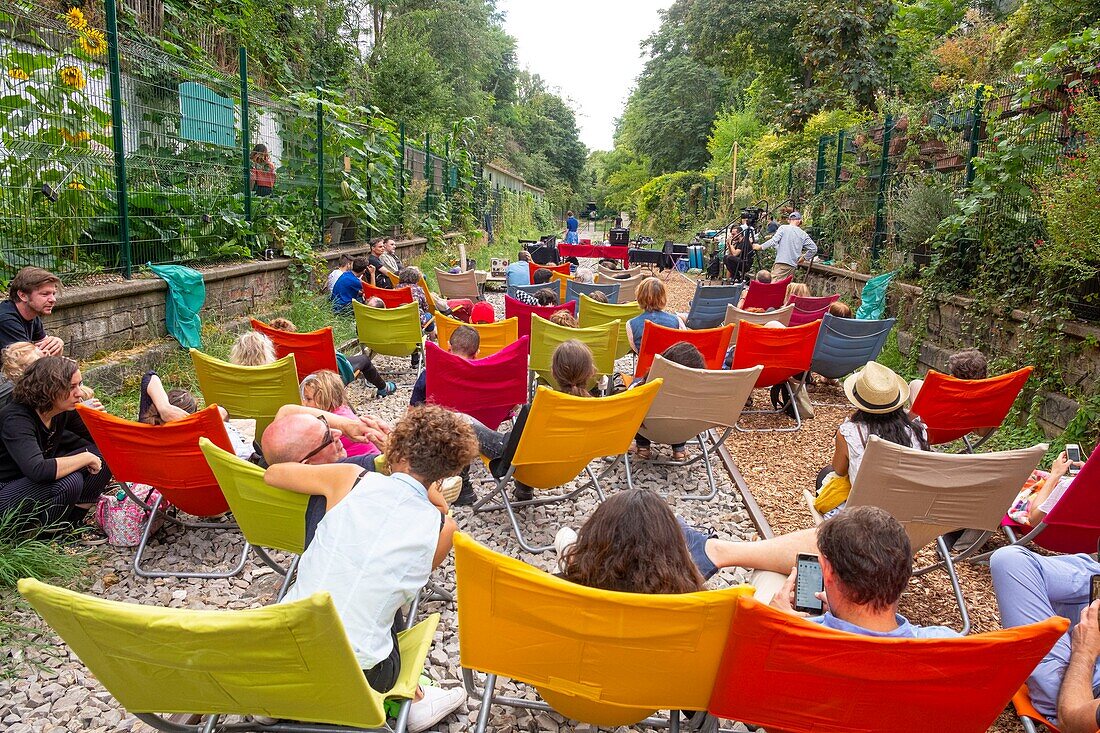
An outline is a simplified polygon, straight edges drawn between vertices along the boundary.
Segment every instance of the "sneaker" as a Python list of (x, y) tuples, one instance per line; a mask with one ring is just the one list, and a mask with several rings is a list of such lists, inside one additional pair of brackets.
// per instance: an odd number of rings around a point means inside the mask
[(407, 729), (410, 733), (419, 733), (427, 729), (449, 715), (460, 707), (467, 697), (465, 690), (461, 686), (449, 689), (427, 686), (422, 686), (423, 698), (410, 704)]
[(519, 502), (532, 500), (534, 498), (534, 494), (532, 488), (524, 484), (517, 482), (512, 493), (514, 500)]
[(393, 394), (397, 391), (397, 387), (396, 383), (387, 381), (384, 388), (377, 391), (377, 397), (385, 397)]
[(554, 539), (553, 545), (557, 555), (559, 570), (565, 570), (562, 566), (562, 562), (565, 551), (571, 546), (576, 543), (578, 536), (575, 530), (567, 526), (563, 526), (557, 532)]

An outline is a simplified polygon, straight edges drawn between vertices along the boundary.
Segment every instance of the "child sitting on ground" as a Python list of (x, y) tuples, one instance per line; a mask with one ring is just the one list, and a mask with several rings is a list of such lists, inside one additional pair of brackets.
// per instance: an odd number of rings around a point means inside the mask
[[(448, 350), (453, 354), (471, 360), (475, 358), (480, 347), (480, 335), (477, 330), (470, 326), (463, 325), (456, 328), (452, 333), (448, 341)], [(426, 400), (426, 369), (421, 371), (413, 387), (412, 394), (410, 400), (410, 406), (422, 405)]]
[[(477, 456), (477, 445), (470, 427), (460, 416), (437, 406), (427, 405), (411, 408), (393, 429), (385, 449), (391, 475), (365, 471), (351, 464), (311, 465), (279, 462), (266, 470), (265, 481), (271, 486), (310, 496), (306, 517), (306, 538), (312, 537), (299, 561), (297, 576), (282, 602), (298, 601), (321, 591), (330, 594), (353, 651), (371, 688), (385, 695), (401, 675), (402, 662), (397, 635), (405, 626), (400, 609), (410, 602), (451, 550), (455, 525), (438, 485), (446, 477), (453, 476)], [(460, 707), (467, 697), (463, 687), (446, 688), (421, 686), (409, 711), (408, 730), (412, 733), (424, 731)]]
[[(338, 374), (331, 370), (319, 370), (306, 376), (302, 381), (300, 387), (303, 405), (356, 420), (357, 416), (347, 403), (347, 397), (343, 382)], [(357, 442), (341, 434), (341, 441), (348, 456), (375, 455), (381, 452), (372, 442)]]

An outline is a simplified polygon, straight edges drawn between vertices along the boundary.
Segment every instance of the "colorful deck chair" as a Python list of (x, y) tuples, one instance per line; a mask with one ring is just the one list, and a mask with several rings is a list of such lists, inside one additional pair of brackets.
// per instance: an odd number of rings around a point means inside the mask
[(441, 349), (449, 352), (449, 339), (454, 330), (463, 325), (473, 328), (478, 332), (480, 339), (480, 345), (477, 357), (483, 358), (499, 352), (507, 346), (518, 341), (518, 319), (510, 318), (490, 323), (465, 323), (441, 314), (436, 317), (436, 324), (438, 331), (438, 344)]
[(547, 269), (560, 274), (570, 275), (572, 271), (570, 263), (566, 262), (556, 265), (540, 265), (532, 261), (528, 262), (529, 268), (529, 275), (532, 282), (535, 274), (538, 269)]
[(1012, 703), (1025, 733), (1039, 733), (1036, 723), (1040, 725), (1044, 731), (1051, 733), (1060, 733), (1060, 730), (1034, 707), (1026, 684), (1023, 684), (1012, 698)]
[(566, 310), (575, 315), (577, 302), (569, 302), (554, 306), (530, 306), (505, 295), (504, 304), (505, 319), (514, 317), (518, 319), (518, 336), (530, 336), (531, 330), (531, 315), (537, 315), (548, 320), (552, 317), (553, 313), (560, 310)]
[(715, 328), (723, 325), (723, 320), (726, 315), (728, 306), (736, 306), (743, 291), (743, 284), (712, 286), (705, 286), (698, 282), (691, 301), (689, 311), (685, 319), (685, 323), (689, 329), (696, 329)]
[[(532, 402), (520, 410), (502, 457), (489, 463), (491, 473), (496, 480), (494, 488), (479, 499), (474, 506), (474, 512), (506, 510), (520, 546), (526, 551), (536, 553), (552, 549), (553, 545), (533, 546), (524, 537), (515, 508), (552, 503), (569, 499), (591, 487), (601, 501), (604, 497), (598, 478), (589, 465), (596, 458), (622, 455), (627, 451), (661, 384), (661, 380), (653, 380), (646, 384), (618, 395), (600, 398), (581, 398), (538, 387)], [(566, 484), (585, 472), (591, 481), (563, 494), (517, 502), (510, 499), (507, 487), (513, 478), (541, 492)], [(612, 462), (600, 475), (606, 475), (618, 462)], [(500, 498), (501, 504), (488, 504), (493, 498)]]
[(531, 395), (539, 379), (555, 388), (558, 386), (552, 377), (552, 359), (554, 351), (561, 343), (570, 340), (578, 340), (587, 345), (592, 353), (598, 376), (610, 375), (614, 372), (620, 324), (616, 321), (586, 328), (575, 328), (560, 326), (538, 316), (532, 316), (530, 357), (528, 368), (531, 372)]
[(789, 325), (794, 308), (791, 303), (781, 308), (763, 313), (750, 312), (742, 310), (733, 305), (727, 306), (725, 318), (722, 325), (734, 324), (735, 328), (730, 344), (735, 344), (737, 339), (737, 325), (742, 322), (746, 322), (763, 325), (772, 321), (777, 321), (785, 326)]
[(643, 267), (639, 265), (626, 269), (617, 269), (609, 268), (603, 265), (597, 265), (596, 272), (598, 276), (603, 276), (613, 279), (618, 276), (632, 277), (643, 273)]
[(477, 273), (473, 270), (469, 270), (456, 274), (436, 269), (436, 279), (439, 289), (439, 294), (444, 298), (449, 300), (456, 299), (468, 299), (476, 302), (483, 299), (480, 285), (478, 281)]
[(877, 320), (865, 320), (842, 318), (826, 313), (823, 318), (814, 348), (811, 371), (831, 379), (839, 379), (861, 368), (868, 363), (877, 360), (897, 319)]
[[(786, 328), (776, 328), (745, 322), (740, 323), (738, 340), (733, 352), (732, 369), (744, 369), (759, 365), (764, 367), (756, 383), (757, 389), (786, 384), (787, 380), (809, 370), (821, 321), (815, 321), (804, 325)], [(795, 426), (786, 428), (744, 428), (738, 425), (738, 430), (745, 432), (789, 432), (799, 430), (802, 421), (797, 399), (791, 399), (790, 403), (794, 412)], [(786, 408), (781, 406), (773, 410), (756, 410), (746, 411), (742, 414), (781, 414)]]
[(791, 316), (789, 325), (794, 326), (802, 325), (821, 319), (827, 313), (830, 306), (840, 298), (839, 294), (820, 297), (809, 297), (793, 295), (790, 304), (794, 305), (794, 311)]
[(774, 609), (750, 597), (738, 598), (708, 709), (714, 716), (790, 733), (845, 733), (879, 731), (914, 733), (932, 730), (949, 730), (953, 733), (983, 733), (993, 724), (1014, 692), (1068, 627), (1068, 620), (1057, 617), (1035, 624), (959, 638), (931, 639), (876, 638), (833, 630)]
[[(230, 570), (172, 572), (146, 569), (141, 563), (154, 527), (162, 519), (191, 529), (236, 530), (238, 525), (231, 521), (192, 521), (160, 510), (162, 498), (190, 516), (202, 518), (217, 517), (229, 509), (226, 499), (199, 449), (199, 438), (206, 438), (223, 450), (233, 451), (216, 403), (188, 417), (159, 426), (133, 422), (79, 404), (77, 410), (116, 480), (122, 483), (124, 491), (147, 512), (141, 539), (136, 549), (133, 564), (135, 574), (145, 578), (225, 578), (237, 575), (243, 568), (250, 549), (246, 541), (239, 559)], [(131, 487), (136, 482), (156, 487), (162, 495), (149, 504), (146, 496), (139, 496)]]
[[(484, 733), (494, 704), (535, 710), (553, 710), (566, 717), (607, 728), (645, 723), (661, 725), (662, 720), (646, 718), (659, 709), (669, 709), (675, 726), (681, 711), (705, 708), (728, 630), (735, 600), (752, 592), (748, 585), (686, 594), (654, 595), (616, 592), (586, 587), (553, 576), (526, 563), (494, 552), (462, 533), (455, 534), (455, 573), (462, 591), (458, 599), (460, 660), (468, 693), (482, 702), (475, 731)], [(519, 680), (536, 688), (545, 702), (496, 695), (497, 676)], [(475, 671), (487, 673), (483, 689), (476, 688)]]
[(620, 322), (618, 344), (616, 350), (616, 358), (621, 358), (632, 351), (625, 324), (630, 319), (642, 313), (636, 302), (622, 302), (615, 304), (606, 304), (593, 300), (582, 293), (578, 300), (579, 308), (578, 325), (583, 328), (599, 325), (613, 321)]
[(274, 345), (277, 358), (282, 358), (290, 354), (294, 355), (296, 372), (299, 382), (314, 371), (323, 370), (339, 371), (336, 352), (331, 327), (327, 327), (311, 332), (289, 332), (274, 328), (254, 318), (250, 320), (252, 328), (270, 338)]
[[(982, 380), (961, 380), (932, 370), (926, 374), (924, 383), (913, 403), (911, 411), (927, 425), (929, 444), (940, 445), (962, 438), (967, 452), (972, 452), (986, 441), (1000, 427), (1034, 368), (1028, 366), (1016, 371)], [(972, 445), (969, 439), (969, 433), (984, 429), (989, 431)]]
[(620, 287), (618, 301), (620, 303), (633, 302), (636, 298), (636, 291), (639, 284), (650, 275), (640, 271), (629, 277), (620, 279), (613, 276), (602, 274), (597, 274), (596, 279), (596, 284), (618, 284)]
[(301, 404), (295, 356), (291, 353), (271, 364), (256, 366), (239, 366), (216, 359), (192, 348), (190, 354), (202, 394), (207, 405), (217, 403), (227, 411), (232, 418), (256, 419), (255, 438), (259, 442), (266, 427), (272, 422), (281, 407), (288, 404)]
[(667, 328), (646, 320), (644, 327), (640, 346), (635, 367), (635, 379), (647, 376), (654, 357), (676, 343), (685, 342), (695, 345), (702, 353), (708, 369), (721, 369), (723, 364), (733, 331), (733, 326), (726, 326), (710, 329), (687, 330)]
[[(277, 727), (255, 722), (233, 722), (228, 730), (333, 731), (387, 729), (382, 695), (369, 688), (328, 593), (319, 593), (298, 601), (245, 610), (193, 610), (140, 605), (100, 599), (28, 579), (19, 580), (19, 591), (127, 711), (156, 730), (172, 733), (224, 730), (222, 717), (254, 715), (281, 719)], [(402, 664), (398, 682), (387, 696), (404, 700), (395, 730), (405, 731), (409, 703), (416, 690), (440, 615), (434, 614), (398, 635)], [(181, 725), (161, 716), (170, 713), (198, 714), (204, 716), (198, 725)]]
[(869, 279), (862, 290), (860, 298), (861, 303), (856, 312), (855, 317), (859, 319), (873, 320), (881, 319), (885, 311), (887, 290), (890, 282), (896, 273), (890, 272)]
[(386, 309), (371, 308), (354, 301), (352, 302), (355, 319), (357, 336), (361, 348), (389, 356), (402, 357), (423, 350), (423, 338), (418, 305), (414, 303)]
[(414, 302), (414, 300), (411, 288), (405, 287), (382, 288), (373, 286), (366, 282), (362, 283), (363, 300), (368, 300), (373, 297), (377, 297), (383, 301), (386, 308), (392, 308)]
[(567, 297), (567, 284), (575, 279), (572, 275), (558, 272), (552, 272), (551, 277), (551, 283), (557, 283), (559, 290), (559, 303), (565, 302)]
[[(264, 469), (220, 448), (205, 437), (198, 440), (199, 447), (224, 496), (243, 535), (262, 562), (284, 578), (277, 593), (276, 602), (281, 601), (293, 578), (301, 554), (305, 548), (305, 516), (309, 495), (274, 488), (264, 482)], [(288, 568), (279, 565), (264, 548), (285, 552), (294, 556)]]
[(619, 301), (619, 292), (621, 286), (617, 283), (600, 284), (590, 283), (584, 283), (574, 280), (570, 280), (566, 286), (566, 295), (565, 300), (570, 301), (578, 301), (581, 294), (590, 295), (596, 292), (602, 292), (608, 300), (608, 304), (617, 304)]
[(789, 277), (769, 283), (764, 283), (754, 280), (750, 282), (745, 300), (741, 307), (745, 309), (757, 307), (766, 309), (777, 309), (782, 307), (786, 298), (786, 290), (794, 276)]
[(758, 367), (742, 370), (696, 370), (674, 363), (657, 354), (649, 374), (649, 379), (662, 379), (664, 383), (639, 429), (639, 433), (653, 442), (668, 445), (696, 441), (701, 453), (684, 461), (651, 460), (645, 461), (627, 454), (625, 458), (628, 485), (633, 488), (632, 472), (640, 465), (651, 464), (687, 466), (701, 460), (705, 466), (710, 492), (705, 494), (681, 494), (682, 498), (709, 500), (717, 496), (718, 490), (710, 463), (710, 452), (723, 444), (737, 422), (762, 368)]
[(426, 389), (427, 401), (472, 416), (493, 430), (509, 417), (515, 407), (526, 402), (528, 394), (528, 381), (526, 372), (528, 341), (524, 336), (494, 354), (471, 361), (444, 351), (433, 343), (426, 344)]
[(549, 289), (553, 290), (555, 286), (551, 286), (547, 284), (541, 284), (537, 285), (507, 285), (506, 294), (514, 299), (516, 298), (515, 292), (521, 291), (534, 298), (538, 291), (549, 288)]

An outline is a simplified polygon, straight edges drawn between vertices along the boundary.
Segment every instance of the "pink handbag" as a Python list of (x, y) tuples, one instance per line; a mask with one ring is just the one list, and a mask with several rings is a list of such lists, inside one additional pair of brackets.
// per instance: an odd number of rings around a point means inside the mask
[[(149, 513), (120, 489), (117, 493), (104, 494), (100, 497), (96, 511), (96, 521), (106, 535), (110, 545), (120, 547), (132, 547), (139, 544), (147, 517)], [(160, 495), (159, 491), (147, 484), (132, 484), (132, 491), (150, 506)], [(163, 517), (158, 516), (154, 521), (151, 536), (163, 525)], [(167, 500), (161, 500), (160, 511), (166, 511), (170, 505)]]

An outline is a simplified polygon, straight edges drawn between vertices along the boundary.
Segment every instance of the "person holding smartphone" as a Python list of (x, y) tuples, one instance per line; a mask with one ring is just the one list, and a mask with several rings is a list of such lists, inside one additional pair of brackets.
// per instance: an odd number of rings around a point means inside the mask
[(1061, 498), (1072, 483), (1077, 473), (1084, 464), (1079, 446), (1071, 444), (1054, 459), (1049, 473), (1034, 471), (1010, 507), (1008, 513), (1009, 517), (1017, 523), (1031, 527), (1038, 526)]

